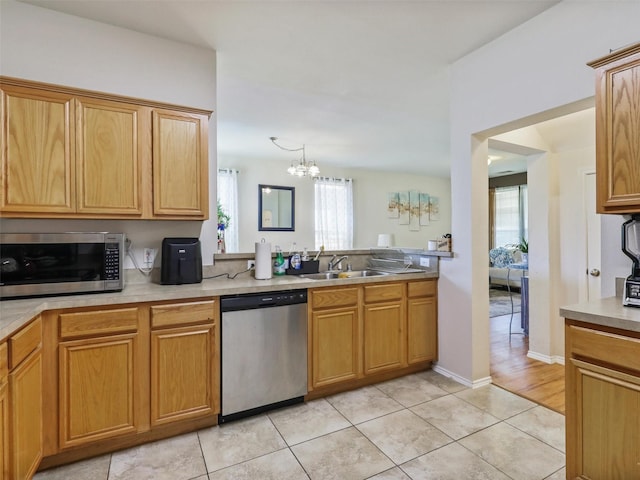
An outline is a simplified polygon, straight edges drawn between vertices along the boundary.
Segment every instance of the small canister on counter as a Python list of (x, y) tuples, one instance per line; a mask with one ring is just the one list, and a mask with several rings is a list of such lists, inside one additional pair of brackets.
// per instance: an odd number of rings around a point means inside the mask
[(438, 244), (438, 251), (449, 252), (453, 251), (452, 250), (452, 239), (451, 234), (445, 234), (439, 239)]

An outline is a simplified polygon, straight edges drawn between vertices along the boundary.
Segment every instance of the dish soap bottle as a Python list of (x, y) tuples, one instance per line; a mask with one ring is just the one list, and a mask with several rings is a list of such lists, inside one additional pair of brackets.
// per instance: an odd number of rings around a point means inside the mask
[(285, 273), (285, 264), (283, 255), (281, 250), (279, 246), (276, 245), (275, 250), (276, 248), (276, 258), (274, 262), (274, 275), (284, 275)]

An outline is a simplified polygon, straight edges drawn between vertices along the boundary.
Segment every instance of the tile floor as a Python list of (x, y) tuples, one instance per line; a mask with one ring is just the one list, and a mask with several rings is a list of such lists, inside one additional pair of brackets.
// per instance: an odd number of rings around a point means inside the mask
[(210, 428), (38, 473), (35, 480), (150, 480), (337, 479), (341, 480), (362, 479), (390, 480), (413, 479), (556, 480), (565, 478), (564, 416), (492, 385), (472, 390), (432, 371), (427, 371), (386, 382)]

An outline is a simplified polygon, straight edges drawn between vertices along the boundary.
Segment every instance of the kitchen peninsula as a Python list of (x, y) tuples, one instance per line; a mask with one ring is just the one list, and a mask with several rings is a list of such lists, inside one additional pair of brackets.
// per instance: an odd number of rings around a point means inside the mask
[(640, 362), (640, 309), (622, 306), (621, 297), (611, 297), (561, 308), (560, 312), (565, 319), (566, 395), (566, 462), (567, 478), (640, 478)]
[[(30, 478), (36, 470), (215, 425), (220, 408), (220, 297), (224, 295), (309, 289), (308, 322), (308, 399), (426, 369), (437, 356), (437, 271), (319, 280), (289, 275), (258, 281), (248, 271), (231, 280), (223, 277), (188, 285), (128, 284), (122, 292), (0, 301), (0, 411), (2, 415), (0, 438), (13, 449), (2, 444), (3, 462), (17, 478)], [(325, 349), (337, 335), (349, 335), (349, 359), (337, 364)], [(394, 331), (397, 349), (383, 348), (374, 339), (386, 338)], [(345, 367), (354, 369), (348, 375), (340, 376)], [(348, 327), (341, 321), (349, 318)]]

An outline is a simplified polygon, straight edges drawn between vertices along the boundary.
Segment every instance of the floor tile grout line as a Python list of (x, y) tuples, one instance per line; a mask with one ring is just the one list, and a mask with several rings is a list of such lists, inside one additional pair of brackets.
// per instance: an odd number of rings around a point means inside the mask
[(309, 473), (300, 460), (295, 454), (291, 446), (277, 426), (267, 411), (266, 415), (269, 420), (280, 436), (286, 445), (286, 449), (288, 449), (292, 456), (293, 456), (304, 472), (308, 479), (312, 478)]

